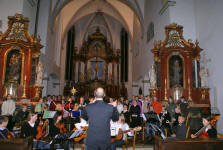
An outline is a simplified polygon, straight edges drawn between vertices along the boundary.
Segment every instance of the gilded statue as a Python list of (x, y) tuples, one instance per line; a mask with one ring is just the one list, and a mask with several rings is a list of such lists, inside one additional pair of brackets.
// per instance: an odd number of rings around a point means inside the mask
[(153, 64), (150, 69), (149, 72), (149, 79), (150, 87), (152, 88), (156, 88), (156, 75), (155, 64)]

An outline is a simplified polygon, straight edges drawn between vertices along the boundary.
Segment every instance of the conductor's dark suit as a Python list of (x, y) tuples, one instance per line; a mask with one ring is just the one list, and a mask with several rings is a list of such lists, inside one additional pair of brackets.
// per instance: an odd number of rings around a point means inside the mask
[(106, 103), (102, 100), (97, 100), (95, 103), (87, 105), (83, 111), (82, 113), (82, 117), (89, 122), (89, 128), (88, 126), (87, 136), (86, 140), (87, 150), (109, 150), (110, 148), (110, 135), (111, 137), (110, 130), (110, 120), (117, 121), (119, 118), (119, 114), (116, 107), (114, 107), (111, 105)]

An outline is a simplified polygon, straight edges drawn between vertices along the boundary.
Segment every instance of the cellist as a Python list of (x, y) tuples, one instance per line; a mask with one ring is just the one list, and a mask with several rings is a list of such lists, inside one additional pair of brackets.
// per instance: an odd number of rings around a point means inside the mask
[(191, 137), (192, 138), (197, 138), (195, 137), (202, 138), (217, 138), (217, 131), (213, 126), (211, 123), (211, 119), (212, 120), (210, 116), (206, 115), (205, 115), (203, 116), (202, 117), (202, 122), (203, 126), (196, 134), (192, 134)]

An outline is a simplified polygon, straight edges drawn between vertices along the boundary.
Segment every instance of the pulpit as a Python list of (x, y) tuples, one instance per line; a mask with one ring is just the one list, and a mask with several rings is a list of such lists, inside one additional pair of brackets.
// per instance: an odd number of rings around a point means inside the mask
[(40, 98), (41, 94), (41, 87), (37, 86), (34, 86), (35, 82), (36, 76), (35, 68), (37, 64), (42, 46), (40, 43), (40, 37), (29, 36), (28, 31), (29, 19), (26, 17), (24, 17), (20, 14), (15, 14), (15, 16), (8, 16), (8, 28), (3, 34), (0, 30), (0, 100), (8, 94), (11, 94), (14, 99), (33, 99), (37, 93)]
[(156, 71), (157, 87), (149, 89), (154, 93), (155, 93), (158, 98), (163, 101), (167, 101), (169, 96), (173, 96), (176, 102), (181, 96), (185, 96), (190, 102), (196, 103), (200, 103), (209, 104), (209, 88), (201, 86), (200, 61), (200, 53), (202, 50), (199, 46), (198, 40), (194, 43), (189, 39), (187, 42), (183, 37), (183, 26), (178, 25), (174, 23), (165, 27), (165, 33), (166, 37), (164, 41), (154, 41), (154, 47), (151, 51), (153, 52), (154, 56), (154, 63)]

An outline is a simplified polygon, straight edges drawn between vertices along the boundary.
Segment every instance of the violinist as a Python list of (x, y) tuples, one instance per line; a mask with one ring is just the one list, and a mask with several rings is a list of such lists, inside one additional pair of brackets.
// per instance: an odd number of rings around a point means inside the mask
[(212, 126), (211, 121), (211, 117), (207, 115), (205, 115), (202, 117), (202, 121), (203, 127), (195, 134), (193, 134), (192, 133), (191, 138), (197, 138), (195, 137), (204, 138), (217, 138), (217, 130)]
[(38, 140), (35, 139), (37, 134), (37, 129), (38, 123), (36, 122), (37, 118), (37, 114), (35, 113), (29, 113), (27, 120), (27, 121), (23, 123), (21, 130), (21, 138), (33, 137), (34, 141), (33, 139), (33, 148), (44, 149), (50, 149), (50, 145), (46, 142)]
[(8, 117), (4, 116), (0, 116), (0, 139), (8, 139), (8, 129), (7, 131), (6, 127), (8, 123)]
[[(54, 118), (49, 121), (49, 134), (51, 138), (53, 138), (57, 135), (61, 134), (60, 129), (58, 125), (59, 125), (62, 119), (62, 114), (61, 112), (57, 112), (54, 117)], [(59, 148), (64, 147), (65, 149), (69, 149), (69, 141), (67, 144), (67, 141), (62, 142), (64, 143), (59, 143), (61, 144), (57, 146), (60, 146), (56, 148)]]

